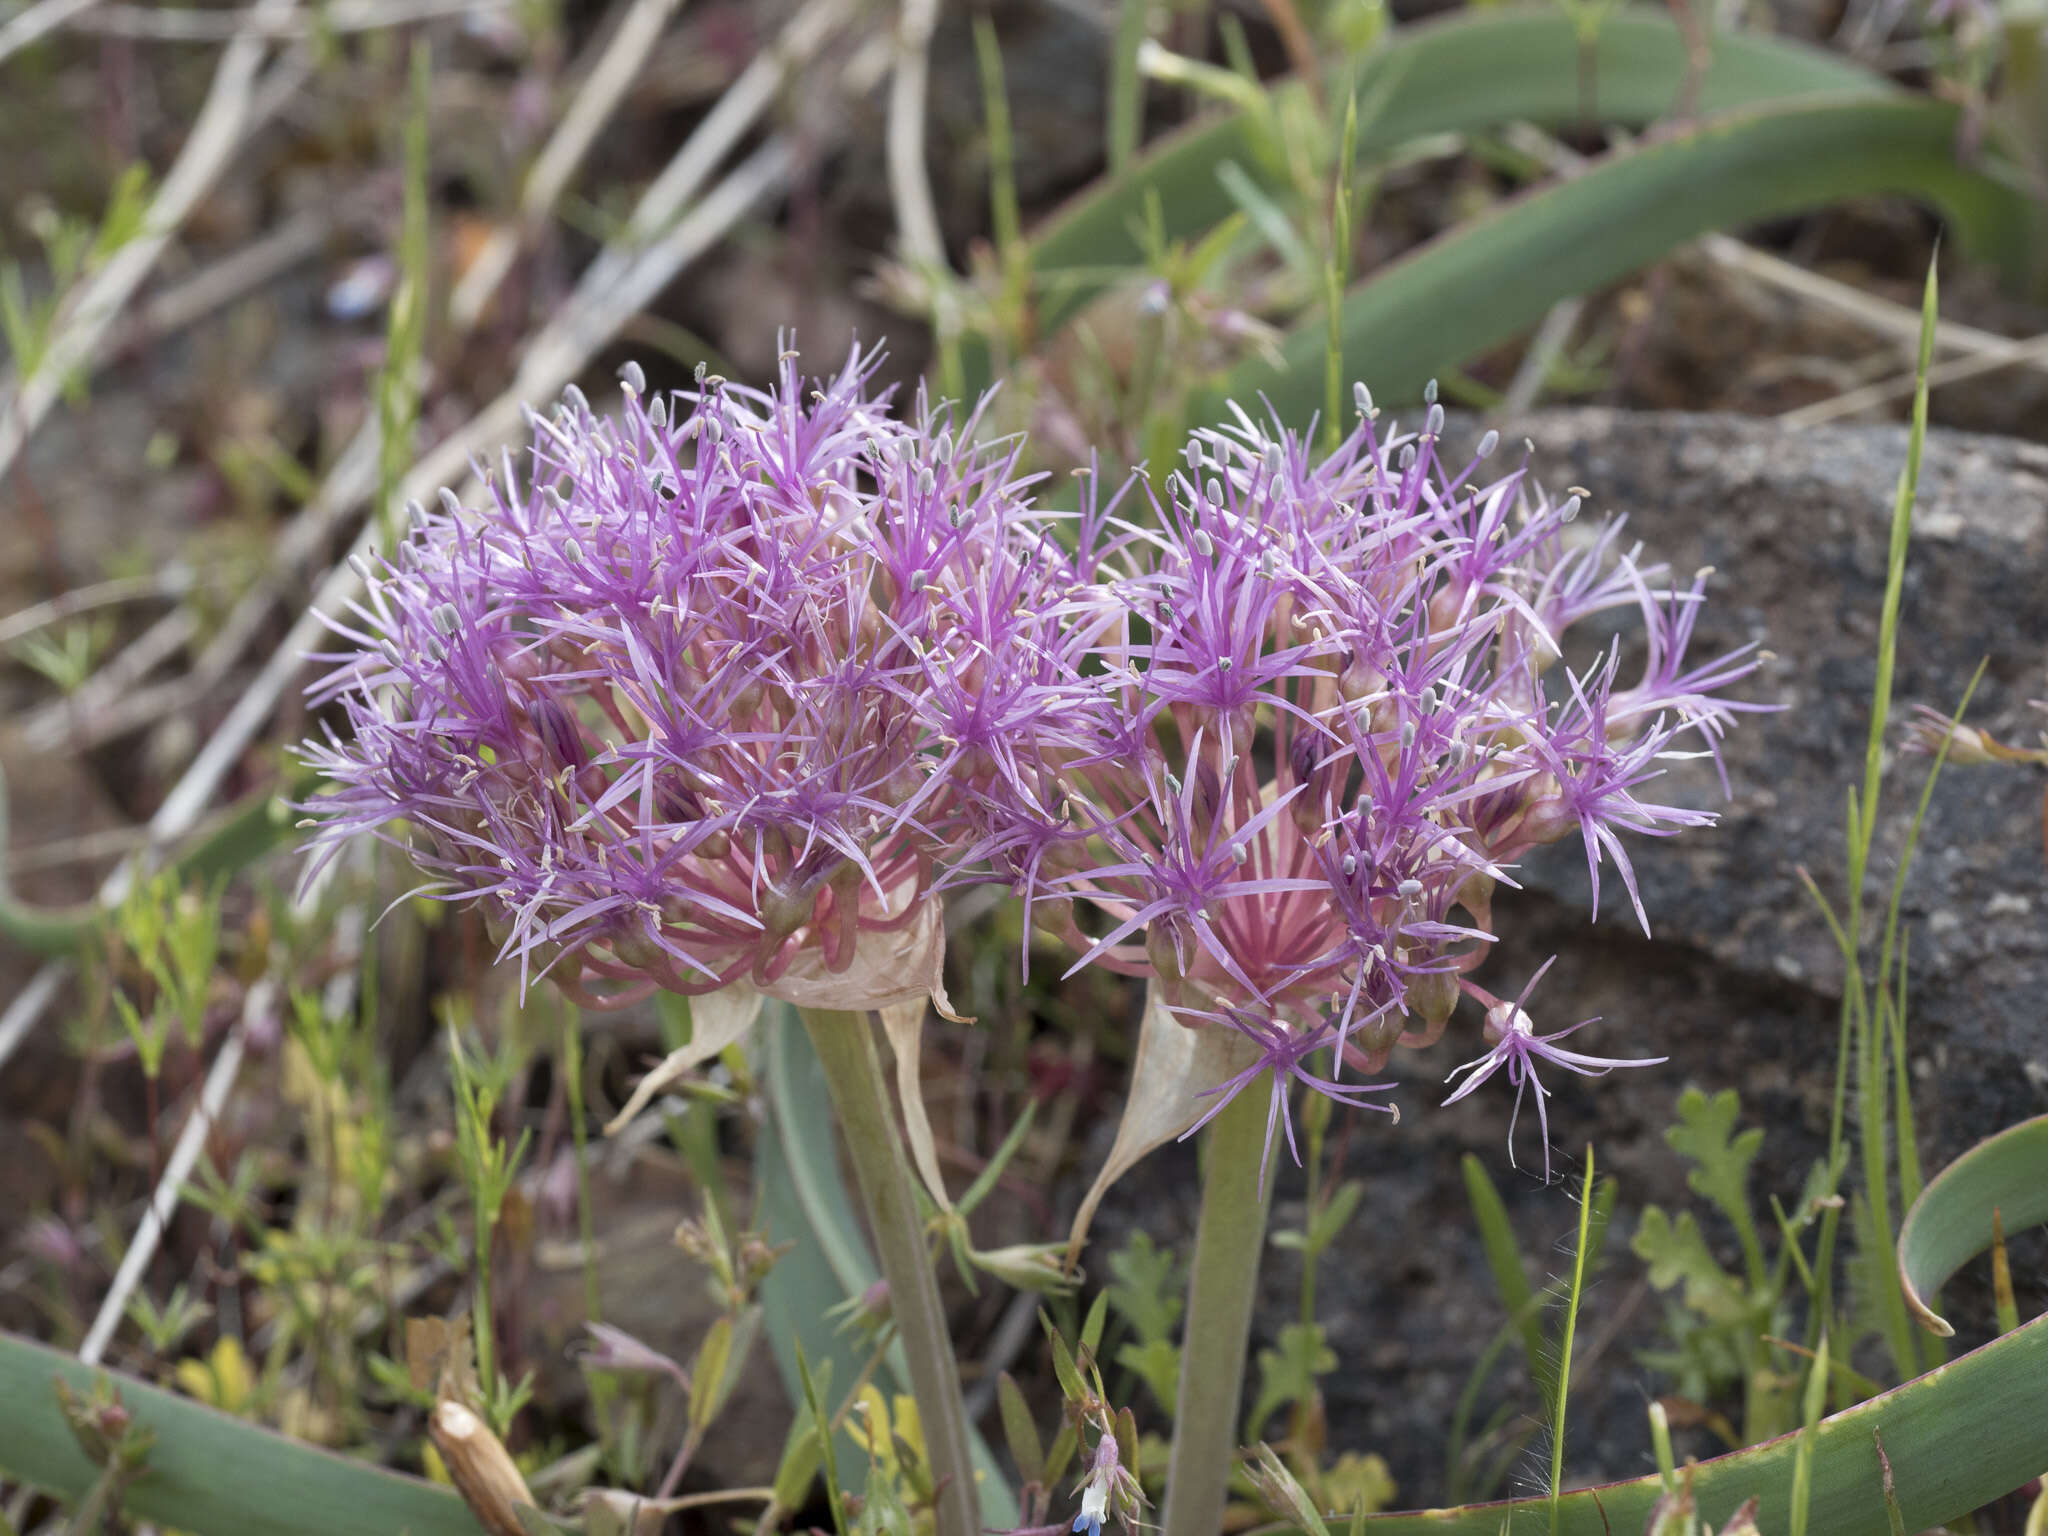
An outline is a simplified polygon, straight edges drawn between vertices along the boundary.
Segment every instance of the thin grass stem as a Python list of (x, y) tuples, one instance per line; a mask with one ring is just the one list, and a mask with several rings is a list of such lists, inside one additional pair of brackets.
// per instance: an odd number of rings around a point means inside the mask
[(1556, 1536), (1560, 1521), (1564, 1440), (1577, 1314), (1584, 1285), (1589, 1230), (1594, 1207), (1594, 1153), (1588, 1144), (1572, 1282), (1567, 1296), (1561, 1341), (1551, 1433), (1549, 1531)]

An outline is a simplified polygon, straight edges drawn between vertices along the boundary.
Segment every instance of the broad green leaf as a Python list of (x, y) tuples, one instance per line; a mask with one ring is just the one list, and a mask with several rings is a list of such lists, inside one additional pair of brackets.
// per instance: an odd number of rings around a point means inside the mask
[[(1356, 155), (1363, 165), (1425, 134), (1473, 132), (1518, 120), (1563, 127), (1586, 118), (1636, 127), (1667, 115), (1679, 98), (1687, 65), (1683, 39), (1667, 14), (1647, 6), (1626, 7), (1604, 20), (1590, 54), (1582, 55), (1577, 29), (1561, 8), (1531, 5), (1462, 13), (1401, 29), (1361, 67), (1354, 91), (1361, 104)], [(1241, 112), (1202, 118), (1153, 144), (1120, 175), (1107, 176), (1049, 217), (1028, 242), (1037, 335), (1046, 337), (1146, 256), (1134, 212), (1156, 197), (1165, 239), (1194, 240), (1223, 221), (1238, 205), (1216, 171), (1229, 160), (1262, 187), (1279, 188), (1284, 177), (1257, 123)], [(1836, 54), (1766, 36), (1742, 33), (1714, 37), (1711, 63), (1700, 84), (1699, 107), (1705, 112), (1822, 93), (1887, 93), (1891, 84)], [(1289, 80), (1270, 89), (1272, 116), (1287, 117), (1306, 105), (1305, 87)], [(970, 396), (989, 383), (986, 356), (967, 359)]]
[[(122, 1509), (130, 1518), (210, 1536), (385, 1536), (404, 1530), (412, 1536), (479, 1536), (481, 1528), (453, 1490), (337, 1455), (275, 1433), (125, 1376), (109, 1372), (135, 1424), (155, 1433), (144, 1469), (122, 1492)], [(87, 1393), (98, 1373), (67, 1354), (0, 1332), (0, 1478), (30, 1484), (72, 1502), (86, 1497), (100, 1471), (85, 1458), (63, 1417), (53, 1382), (62, 1379), (75, 1393)]]
[(1944, 1337), (1953, 1335), (1952, 1326), (1932, 1309), (1936, 1293), (1969, 1259), (1991, 1248), (2002, 1230), (2008, 1234), (2048, 1221), (2048, 1115), (2024, 1122), (1980, 1143), (1961, 1156), (1930, 1183), (1908, 1212), (1898, 1240), (1899, 1275), (1909, 1306), (1923, 1327)]
[(1039, 1316), (1050, 1347), (1056, 1378), (1069, 1403), (1077, 1403), (1089, 1396), (1087, 1387), (1078, 1369), (1073, 1355), (1063, 1336), (1049, 1315), (1041, 1309)]
[(1049, 1487), (1056, 1487), (1064, 1477), (1079, 1449), (1079, 1437), (1073, 1421), (1064, 1420), (1047, 1455), (1044, 1471), (1043, 1483)]
[[(881, 1277), (855, 1217), (857, 1205), (841, 1174), (832, 1118), (814, 1107), (829, 1102), (823, 1072), (791, 1007), (780, 1002), (769, 1005), (758, 1032), (766, 1053), (763, 1082), (771, 1123), (756, 1141), (757, 1224), (775, 1242), (793, 1242), (796, 1246), (772, 1268), (759, 1289), (765, 1332), (790, 1401), (802, 1401), (798, 1349), (812, 1362), (833, 1361), (833, 1379), (846, 1384), (859, 1379), (864, 1354), (835, 1332), (826, 1312), (850, 1297), (861, 1296)], [(970, 1428), (970, 1446), (982, 1480), (978, 1492), (985, 1523), (1000, 1528), (1018, 1523), (1014, 1494), (980, 1434)], [(850, 1490), (860, 1488), (865, 1461), (848, 1439), (835, 1459)], [(882, 1369), (891, 1383), (908, 1382), (899, 1345), (886, 1351)]]
[(1695, 1165), (1687, 1180), (1693, 1191), (1713, 1201), (1734, 1224), (1748, 1220), (1748, 1174), (1764, 1135), (1760, 1127), (1733, 1134), (1740, 1115), (1739, 1097), (1732, 1088), (1709, 1097), (1696, 1088), (1687, 1088), (1678, 1100), (1678, 1122), (1665, 1131), (1666, 1143)]
[(1173, 1410), (1177, 1396), (1180, 1361), (1180, 1348), (1168, 1338), (1157, 1338), (1146, 1341), (1125, 1343), (1117, 1350), (1115, 1364), (1130, 1371), (1146, 1384), (1159, 1406), (1170, 1414)]
[[(2039, 1382), (2048, 1371), (2048, 1318), (2042, 1318), (1895, 1390), (1821, 1421), (1813, 1436), (1809, 1529), (1832, 1536), (1885, 1536), (1891, 1529), (1873, 1432), (1881, 1430), (1906, 1530), (1922, 1530), (1947, 1522), (2024, 1484), (2048, 1466), (2039, 1410)], [(1790, 1525), (1790, 1493), (1798, 1431), (1697, 1465), (1693, 1485), (1701, 1514), (1718, 1526), (1752, 1495), (1761, 1501), (1755, 1522), (1764, 1531), (1785, 1531)], [(1500, 1531), (1543, 1530), (1549, 1503), (1546, 1497), (1369, 1517), (1362, 1528), (1370, 1536), (1499, 1536)], [(1564, 1536), (1602, 1536), (1643, 1528), (1663, 1488), (1657, 1475), (1563, 1493), (1557, 1530)]]
[(1043, 1443), (1030, 1410), (1020, 1390), (1007, 1371), (998, 1376), (998, 1402), (1007, 1444), (1025, 1482), (1038, 1482), (1042, 1478), (1045, 1462)]
[(1767, 1277), (1764, 1257), (1749, 1204), (1748, 1174), (1764, 1136), (1759, 1127), (1735, 1133), (1741, 1112), (1738, 1094), (1730, 1088), (1710, 1097), (1694, 1087), (1682, 1092), (1678, 1106), (1678, 1121), (1665, 1132), (1666, 1143), (1695, 1165), (1687, 1177), (1690, 1189), (1713, 1202), (1736, 1231), (1743, 1247), (1749, 1286), (1754, 1293), (1763, 1291)]
[(1311, 1219), (1306, 1241), (1309, 1253), (1320, 1256), (1340, 1237), (1356, 1213), (1365, 1193), (1365, 1186), (1361, 1180), (1348, 1180), (1338, 1186)]
[(800, 1509), (822, 1465), (822, 1437), (810, 1418), (807, 1406), (792, 1423), (781, 1458), (772, 1481), (773, 1496), (776, 1506), (783, 1509)]
[(1088, 1359), (1094, 1359), (1098, 1354), (1102, 1333), (1106, 1323), (1110, 1297), (1104, 1292), (1097, 1295), (1084, 1319), (1080, 1337), (1080, 1348)]
[[(1966, 250), (2016, 279), (2024, 275), (2039, 243), (2040, 212), (2006, 181), (1956, 164), (1957, 109), (1929, 99), (1859, 96), (1740, 110), (1604, 156), (1570, 179), (1541, 186), (1440, 236), (1367, 278), (1344, 301), (1343, 325), (1345, 373), (1366, 382), (1381, 401), (1413, 400), (1428, 378), (1526, 330), (1555, 302), (1621, 278), (1701, 235), (1870, 195), (1899, 194), (1930, 203), (1950, 221)], [(1222, 419), (1222, 401), (1267, 402), (1283, 422), (1302, 428), (1321, 405), (1325, 325), (1317, 315), (1288, 334), (1280, 368), (1258, 358), (1235, 368), (1199, 407), (1201, 420)]]

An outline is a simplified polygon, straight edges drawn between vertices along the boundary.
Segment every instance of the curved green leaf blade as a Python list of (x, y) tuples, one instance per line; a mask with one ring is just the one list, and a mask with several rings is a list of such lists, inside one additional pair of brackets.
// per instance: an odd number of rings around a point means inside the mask
[[(122, 1507), (130, 1516), (206, 1536), (478, 1536), (482, 1529), (456, 1492), (399, 1473), (335, 1455), (122, 1375), (108, 1371), (135, 1423), (155, 1433), (144, 1471), (123, 1493)], [(52, 1379), (60, 1377), (78, 1393), (87, 1393), (99, 1372), (56, 1350), (0, 1332), (0, 1478), (21, 1481), (74, 1502), (86, 1494), (99, 1472), (82, 1454), (60, 1410)]]
[(1946, 1338), (1954, 1333), (1950, 1324), (1931, 1309), (1931, 1298), (1964, 1264), (1993, 1245), (1995, 1211), (2008, 1233), (2048, 1222), (2048, 1115), (2023, 1122), (1981, 1142), (1950, 1164), (1922, 1193), (1909, 1210), (1898, 1239), (1899, 1276), (1908, 1307), (1925, 1327)]
[[(1700, 122), (1671, 136), (1606, 155), (1577, 176), (1537, 188), (1437, 238), (1371, 276), (1344, 301), (1342, 328), (1346, 377), (1364, 380), (1382, 401), (1413, 400), (1428, 378), (1524, 331), (1555, 302), (1626, 276), (1697, 236), (1872, 194), (1906, 194), (1933, 205), (1952, 222), (1966, 249), (2016, 278), (2024, 274), (2037, 241), (2040, 211), (2001, 179), (1956, 164), (1957, 109), (1925, 98), (1860, 96), (1751, 109)], [(1268, 400), (1283, 422), (1300, 428), (1319, 409), (1326, 328), (1319, 316), (1289, 333), (1281, 369), (1257, 359), (1232, 371), (1203, 407), (1201, 419), (1220, 419), (1222, 400)]]
[[(1833, 1536), (1889, 1536), (1897, 1519), (1907, 1531), (1942, 1526), (2048, 1471), (2048, 1420), (2040, 1412), (2041, 1382), (2048, 1379), (2048, 1316), (2043, 1316), (1919, 1378), (1822, 1421), (1811, 1431), (1807, 1528)], [(1992, 1208), (2003, 1211), (2008, 1230), (2047, 1221), (2048, 1115), (2018, 1125), (1975, 1146), (1929, 1184), (1908, 1216), (1898, 1243), (1898, 1262), (1908, 1290), (1930, 1291), (1992, 1242)], [(1790, 1529), (1794, 1472), (1804, 1431), (1795, 1432), (1697, 1465), (1691, 1485), (1706, 1526), (1717, 1529), (1748, 1497), (1760, 1498), (1756, 1523), (1764, 1532)], [(1530, 1499), (1369, 1517), (1357, 1528), (1381, 1536), (1488, 1536), (1545, 1529), (1551, 1511), (1547, 1496)], [(1567, 1536), (1604, 1536), (1643, 1528), (1663, 1488), (1655, 1475), (1564, 1494), (1553, 1529)]]
[[(1551, 127), (1580, 121), (1588, 111), (1600, 122), (1642, 125), (1669, 113), (1682, 88), (1686, 49), (1677, 28), (1662, 10), (1631, 6), (1604, 20), (1584, 74), (1576, 27), (1560, 7), (1542, 6), (1466, 12), (1401, 29), (1362, 68), (1355, 88), (1362, 105), (1356, 154), (1363, 162), (1428, 133), (1468, 132), (1522, 119)], [(1029, 263), (1041, 290), (1035, 318), (1040, 336), (1048, 335), (1112, 280), (1111, 270), (1143, 261), (1132, 217), (1156, 193), (1168, 239), (1194, 238), (1223, 220), (1236, 206), (1215, 172), (1232, 160), (1268, 188), (1281, 184), (1255, 123), (1239, 112), (1199, 120), (1159, 141), (1123, 176), (1106, 178), (1051, 215), (1029, 240)], [(1743, 33), (1715, 37), (1712, 62), (1700, 85), (1700, 108), (1711, 111), (1816, 94), (1888, 94), (1890, 83), (1844, 58), (1798, 43)], [(1290, 80), (1270, 90), (1275, 113), (1298, 110), (1307, 92)]]

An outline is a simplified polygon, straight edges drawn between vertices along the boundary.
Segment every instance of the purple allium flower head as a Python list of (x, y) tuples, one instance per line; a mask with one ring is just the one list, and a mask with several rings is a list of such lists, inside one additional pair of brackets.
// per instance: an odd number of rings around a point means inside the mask
[(969, 804), (1016, 794), (1015, 742), (1045, 738), (1047, 639), (1075, 581), (1072, 565), (1026, 498), (1014, 443), (973, 447), (974, 425), (925, 408), (900, 421), (867, 389), (875, 359), (854, 354), (834, 378), (806, 391), (788, 355), (776, 389), (762, 393), (711, 379), (695, 392), (649, 401), (629, 382), (620, 414), (600, 418), (573, 389), (551, 417), (532, 416), (531, 487), (499, 481), (485, 506), (420, 513), (395, 562), (369, 572), (367, 595), (332, 626), (353, 645), (311, 693), (346, 721), (305, 754), (338, 788), (312, 805), (321, 857), (356, 832), (404, 822), (436, 896), (477, 905), (524, 976), (548, 972), (584, 1005), (612, 1005), (657, 987), (698, 995), (741, 981), (804, 1002), (936, 983), (937, 911), (926, 898), (953, 848), (983, 825)]
[[(1625, 839), (1709, 823), (1711, 814), (1650, 799), (1645, 788), (1689, 736), (1707, 754), (1740, 709), (1721, 694), (1756, 666), (1748, 648), (1700, 666), (1686, 661), (1706, 573), (1682, 588), (1621, 544), (1622, 523), (1579, 524), (1580, 497), (1551, 501), (1519, 465), (1498, 478), (1439, 461), (1435, 410), (1421, 435), (1379, 432), (1367, 403), (1357, 431), (1326, 457), (1238, 412), (1231, 427), (1196, 433), (1154, 500), (1154, 521), (1084, 520), (1080, 564), (1097, 572), (1097, 614), (1070, 624), (1063, 739), (1037, 744), (1015, 800), (984, 803), (988, 845), (1028, 851), (1005, 871), (1085, 963), (1156, 978), (1168, 1006), (1190, 1027), (1236, 1031), (1253, 1065), (1222, 1083), (1208, 1112), (1270, 1072), (1277, 1126), (1292, 1082), (1349, 1100), (1344, 1067), (1376, 1072), (1396, 1045), (1434, 1042), (1463, 994), (1494, 1001), (1467, 979), (1491, 948), (1491, 893), (1529, 849), (1571, 835), (1581, 839), (1595, 882), (1609, 860), (1647, 930)], [(1568, 666), (1566, 630), (1608, 610), (1633, 610), (1644, 632), (1626, 676), (1619, 641)]]

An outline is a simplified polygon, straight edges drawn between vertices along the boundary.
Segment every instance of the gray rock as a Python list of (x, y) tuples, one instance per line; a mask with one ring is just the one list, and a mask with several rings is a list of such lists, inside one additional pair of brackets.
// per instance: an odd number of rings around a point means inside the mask
[[(1634, 859), (1654, 935), (1649, 958), (1661, 970), (1675, 954), (1784, 996), (1835, 1005), (1843, 987), (1843, 963), (1820, 910), (1797, 876), (1803, 866), (1838, 910), (1846, 909), (1845, 796), (1862, 779), (1893, 498), (1907, 443), (1902, 428), (1844, 427), (1793, 435), (1754, 419), (1572, 411), (1537, 416), (1523, 425), (1546, 483), (1590, 486), (1596, 505), (1628, 512), (1631, 532), (1682, 575), (1705, 563), (1716, 569), (1698, 639), (1703, 653), (1755, 639), (1774, 652), (1747, 691), (1783, 708), (1744, 720), (1723, 752), (1731, 792), (1718, 827), (1646, 847)], [(2048, 861), (2044, 861), (2041, 778), (2032, 768), (1952, 766), (1935, 789), (1901, 906), (1910, 955), (1908, 1007), (1921, 1132), (1937, 1166), (1986, 1133), (2048, 1106)], [(1872, 951), (1929, 760), (1901, 753), (1900, 721), (1916, 703), (1953, 711), (1980, 661), (1986, 667), (1967, 717), (2004, 740), (2031, 743), (2048, 719), (2026, 705), (2048, 689), (2048, 447), (1942, 431), (1927, 442), (1904, 592), (1886, 787), (1865, 891), (1866, 941)], [(1629, 1009), (1617, 1021), (1625, 1032), (1676, 1050), (1685, 1070), (1739, 1085), (1751, 1063), (1724, 1050), (1726, 1024), (1693, 1010), (1653, 1019)], [(1575, 913), (1591, 906), (1585, 861), (1560, 847), (1531, 867), (1531, 883)], [(1660, 797), (1711, 807), (1720, 797), (1708, 764), (1687, 764), (1658, 786)], [(1785, 1062), (1803, 1088), (1832, 1071), (1834, 1038), (1799, 1043)], [(1599, 942), (1635, 926), (1612, 877), (1603, 881)]]
[[(1746, 1123), (1767, 1130), (1751, 1192), (1792, 1202), (1827, 1138), (1842, 983), (1842, 961), (1796, 871), (1803, 865), (1838, 909), (1844, 904), (1844, 794), (1861, 780), (1890, 515), (1906, 434), (1892, 427), (1841, 427), (1790, 436), (1763, 419), (1572, 410), (1536, 414), (1503, 433), (1534, 438), (1543, 484), (1590, 488), (1590, 509), (1627, 512), (1632, 534), (1683, 578), (1704, 563), (1717, 568), (1696, 640), (1700, 657), (1754, 640), (1775, 652), (1742, 696), (1786, 707), (1744, 719), (1723, 748), (1731, 795), (1724, 801), (1710, 763), (1678, 764), (1653, 797), (1721, 810), (1718, 827), (1630, 846), (1653, 937), (1643, 937), (1610, 865), (1594, 923), (1584, 851), (1574, 842), (1545, 851), (1495, 903), (1500, 945), (1479, 975), (1497, 992), (1517, 988), (1547, 956), (1559, 957), (1530, 1006), (1542, 1029), (1600, 1016), (1574, 1043), (1598, 1055), (1669, 1055), (1669, 1064), (1588, 1081), (1551, 1073), (1550, 1135), (1557, 1182), (1545, 1186), (1533, 1106), (1527, 1103), (1508, 1159), (1509, 1094), (1487, 1090), (1442, 1111), (1443, 1075), (1479, 1050), (1476, 1021), (1463, 1011), (1431, 1052), (1396, 1055), (1402, 1124), (1354, 1115), (1342, 1172), (1368, 1184), (1358, 1219), (1320, 1270), (1318, 1309), (1342, 1366), (1324, 1381), (1331, 1446), (1377, 1451), (1391, 1462), (1406, 1507), (1445, 1499), (1444, 1445), (1459, 1391), (1503, 1317), (1468, 1212), (1458, 1159), (1476, 1152), (1500, 1185), (1535, 1280), (1568, 1265), (1585, 1146), (1621, 1185), (1603, 1273), (1583, 1307), (1566, 1477), (1573, 1482), (1651, 1471), (1644, 1407), (1671, 1384), (1642, 1368), (1635, 1352), (1656, 1345), (1663, 1304), (1626, 1245), (1646, 1204), (1692, 1207), (1727, 1261), (1737, 1260), (1731, 1232), (1685, 1188), (1685, 1166), (1662, 1138), (1684, 1086), (1740, 1091)], [(1956, 766), (1936, 788), (1902, 906), (1911, 959), (1911, 1055), (1919, 1129), (1930, 1172), (1983, 1135), (2048, 1107), (2048, 892), (2040, 775), (2030, 768)], [(2004, 739), (2030, 741), (2043, 721), (2025, 702), (2048, 694), (2048, 448), (1939, 431), (1928, 441), (1903, 606), (1895, 721), (1916, 701), (1952, 709), (1981, 658), (1989, 662), (1968, 717)], [(1140, 1224), (1163, 1244), (1191, 1241), (1197, 1194), (1190, 1150), (1175, 1146), (1148, 1160), (1118, 1190), (1097, 1225), (1098, 1255)], [(1866, 900), (1874, 933), (1927, 763), (1898, 754), (1895, 724)], [(1269, 1248), (1256, 1327), (1264, 1346), (1297, 1314), (1300, 1272), (1295, 1254)], [(1539, 1433), (1501, 1492), (1538, 1492), (1548, 1478)], [(1512, 1369), (1482, 1395), (1475, 1435), (1496, 1403), (1535, 1409)], [(1961, 1342), (1982, 1342), (1988, 1286), (1959, 1281), (1949, 1299), (1980, 1323)], [(1300, 1223), (1300, 1177), (1285, 1169), (1276, 1193), (1275, 1226)], [(1699, 1435), (1680, 1451), (1709, 1456), (1723, 1447)], [(2047, 1301), (2035, 1279), (2023, 1314)]]

